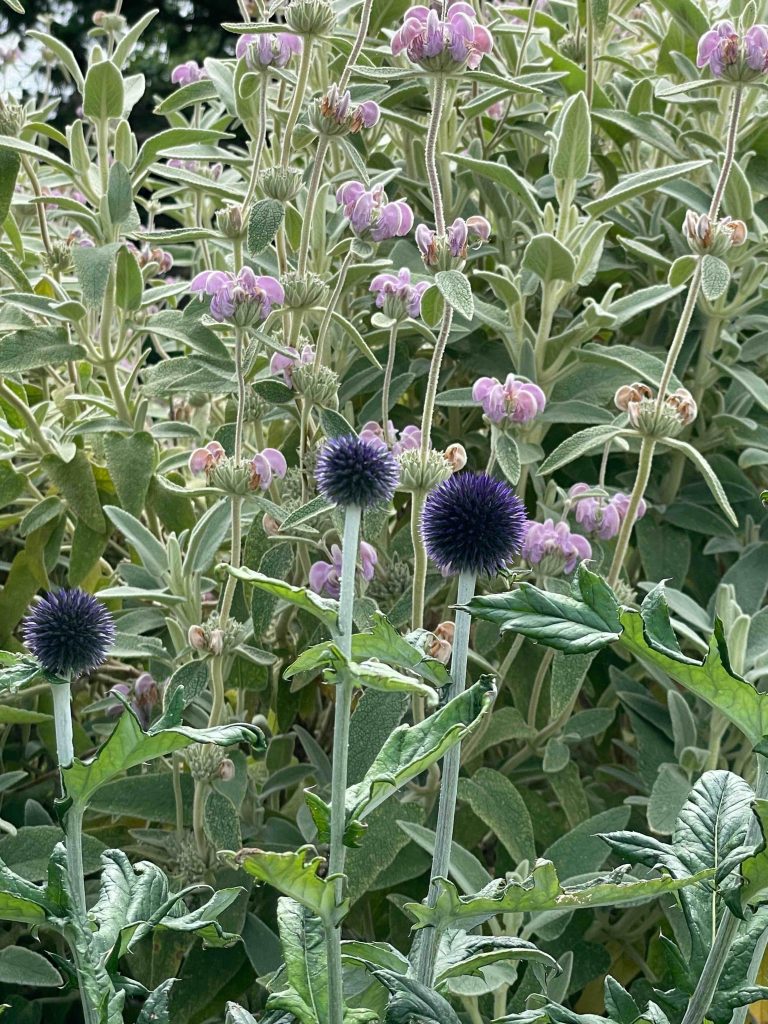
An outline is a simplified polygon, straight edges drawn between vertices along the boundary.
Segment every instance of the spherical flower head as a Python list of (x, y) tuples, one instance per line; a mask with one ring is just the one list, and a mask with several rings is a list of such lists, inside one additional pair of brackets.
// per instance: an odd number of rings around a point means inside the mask
[(448, 9), (444, 19), (440, 18), (436, 10), (420, 5), (412, 7), (406, 12), (403, 24), (392, 39), (391, 49), (394, 57), (405, 51), (409, 60), (428, 71), (440, 73), (456, 73), (465, 68), (476, 69), (480, 64), (484, 55), (491, 52), (493, 44), (491, 33), (477, 22), (477, 16), (472, 6), (462, 0), (455, 0)]
[(341, 506), (358, 506), (364, 508), (385, 503), (391, 500), (398, 482), (399, 474), (397, 464), (391, 452), (380, 444), (350, 434), (328, 440), (318, 456), (315, 475), (320, 493), (329, 501)]
[(112, 617), (103, 604), (79, 588), (72, 588), (50, 593), (40, 600), (23, 622), (22, 633), (25, 644), (45, 670), (56, 675), (72, 679), (93, 671), (103, 664), (114, 641), (116, 632)]
[(526, 513), (524, 504), (508, 484), (485, 473), (461, 472), (450, 477), (428, 494), (422, 514), (421, 535), (430, 557), (445, 574), (462, 572), (493, 575), (502, 569), (520, 552), (525, 533)]

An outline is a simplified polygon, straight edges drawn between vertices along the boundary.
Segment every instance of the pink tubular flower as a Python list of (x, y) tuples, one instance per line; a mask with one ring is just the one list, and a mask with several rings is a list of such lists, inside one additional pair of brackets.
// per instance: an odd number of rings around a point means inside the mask
[(449, 270), (455, 265), (455, 261), (463, 262), (467, 257), (470, 244), (478, 245), (488, 240), (491, 232), (491, 226), (487, 219), (477, 214), (466, 219), (458, 218), (448, 227), (445, 239), (439, 238), (435, 231), (422, 224), (416, 228), (415, 239), (425, 265)]
[(348, 89), (341, 95), (337, 85), (333, 83), (319, 104), (319, 111), (321, 116), (325, 121), (324, 129), (331, 134), (336, 134), (340, 131), (345, 132), (357, 133), (363, 128), (367, 129), (372, 127), (380, 120), (380, 109), (377, 103), (371, 100), (364, 101), (356, 105), (352, 104), (351, 94)]
[(592, 550), (590, 543), (585, 537), (571, 532), (566, 522), (562, 521), (556, 524), (549, 518), (542, 523), (528, 522), (522, 549), (522, 556), (531, 566), (539, 564), (546, 575), (555, 575), (561, 572), (570, 575), (580, 561), (591, 558)]
[[(319, 561), (312, 564), (309, 573), (309, 588), (319, 594), (324, 593), (333, 598), (338, 598), (340, 593), (340, 578), (342, 566), (342, 552), (340, 547), (334, 543), (331, 548), (331, 562)], [(367, 583), (373, 579), (378, 558), (375, 549), (365, 541), (361, 541), (359, 548), (359, 559), (363, 578)]]
[(274, 477), (281, 479), (285, 477), (287, 470), (287, 463), (281, 452), (272, 448), (265, 448), (261, 452), (257, 452), (250, 461), (251, 471), (251, 478), (250, 485), (252, 490), (268, 490)]
[(307, 342), (300, 352), (292, 346), (286, 347), (286, 354), (279, 352), (274, 353), (270, 362), (270, 372), (275, 375), (282, 374), (285, 383), (289, 388), (293, 388), (293, 371), (297, 365), (306, 365), (314, 363), (315, 353), (314, 347)]
[(732, 22), (725, 20), (717, 23), (700, 38), (698, 46), (697, 66), (701, 68), (708, 66), (715, 77), (738, 81), (748, 81), (757, 77), (768, 69), (768, 26), (760, 24), (752, 26), (742, 37)]
[(382, 185), (376, 185), (369, 192), (359, 181), (350, 181), (341, 186), (337, 191), (336, 198), (355, 233), (360, 237), (368, 237), (377, 242), (406, 235), (413, 225), (413, 212), (404, 200), (389, 201)]
[(481, 377), (474, 383), (472, 390), (473, 400), (481, 403), (485, 414), (491, 422), (498, 425), (510, 423), (528, 423), (544, 410), (547, 402), (543, 391), (534, 383), (517, 378), (513, 374), (509, 374), (502, 385), (497, 378)]
[(198, 448), (193, 451), (188, 461), (188, 465), (191, 472), (196, 475), (209, 472), (213, 467), (225, 457), (225, 451), (222, 445), (216, 441), (211, 441), (204, 447)]
[(171, 73), (171, 83), (183, 86), (200, 81), (209, 77), (205, 68), (199, 65), (194, 60), (190, 60), (175, 67)]
[(257, 276), (250, 267), (245, 267), (236, 275), (228, 271), (203, 271), (191, 281), (189, 290), (200, 297), (204, 294), (211, 295), (210, 314), (219, 323), (229, 319), (240, 326), (245, 326), (255, 320), (264, 320), (269, 314), (273, 304), (280, 304), (285, 300), (282, 286), (275, 278), (268, 276)]
[(270, 67), (284, 68), (294, 54), (301, 54), (302, 44), (300, 37), (290, 33), (264, 33), (262, 34), (247, 34), (240, 36), (236, 45), (236, 55), (239, 59), (244, 57), (249, 68), (256, 70), (264, 70)]
[(389, 437), (385, 437), (383, 428), (375, 421), (366, 422), (360, 432), (360, 439), (379, 444), (382, 448), (391, 446), (392, 453), (396, 456), (406, 451), (420, 448), (421, 442), (421, 429), (414, 425), (407, 425), (400, 432), (396, 431), (393, 423), (390, 419), (387, 425)]
[(426, 281), (412, 284), (410, 271), (406, 268), (401, 268), (396, 274), (388, 273), (382, 273), (375, 276), (370, 285), (370, 291), (376, 294), (376, 306), (383, 309), (386, 315), (395, 320), (402, 320), (407, 317), (418, 318), (421, 310), (421, 299), (430, 284)]
[(491, 52), (493, 44), (491, 33), (483, 26), (478, 24), (476, 12), (472, 6), (462, 0), (457, 0), (448, 7), (444, 20), (440, 18), (436, 10), (420, 5), (412, 7), (406, 12), (403, 23), (392, 39), (391, 50), (395, 57), (404, 51), (410, 61), (430, 72), (456, 72), (464, 68), (475, 69), (480, 65), (483, 56)]

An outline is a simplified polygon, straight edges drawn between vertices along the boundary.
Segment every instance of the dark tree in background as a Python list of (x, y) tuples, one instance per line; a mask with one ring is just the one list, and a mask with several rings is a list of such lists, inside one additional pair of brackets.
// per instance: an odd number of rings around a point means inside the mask
[[(165, 96), (171, 90), (170, 73), (175, 65), (191, 59), (201, 62), (206, 56), (221, 57), (233, 54), (235, 37), (221, 30), (220, 23), (227, 20), (240, 21), (236, 0), (123, 0), (119, 11), (131, 25), (154, 7), (160, 11), (143, 37), (144, 44), (130, 66), (129, 73), (144, 73), (148, 89), (141, 104), (136, 107), (132, 116), (132, 124), (139, 134), (148, 134), (162, 127), (152, 114), (155, 98)], [(95, 28), (93, 17), (98, 10), (113, 10), (111, 3), (97, 0), (22, 0), (26, 13), (18, 15), (3, 5), (0, 15), (0, 37), (19, 35), (23, 52), (29, 49), (31, 41), (24, 42), (24, 33), (31, 28), (42, 28), (70, 47), (83, 64), (88, 47), (100, 36), (92, 34)], [(55, 68), (52, 80), (62, 98), (62, 116), (66, 116), (79, 101), (72, 94), (72, 89)], [(36, 48), (21, 59), (22, 65), (34, 65), (40, 51)]]

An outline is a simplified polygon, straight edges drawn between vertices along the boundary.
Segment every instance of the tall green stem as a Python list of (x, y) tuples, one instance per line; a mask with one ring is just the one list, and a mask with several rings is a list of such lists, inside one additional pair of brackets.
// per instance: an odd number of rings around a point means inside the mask
[(388, 425), (390, 404), (390, 394), (396, 350), (397, 333), (399, 324), (396, 320), (390, 327), (388, 354), (382, 389), (382, 426), (387, 443), (390, 442)]
[[(439, 893), (438, 879), (447, 877), (449, 871), (461, 757), (461, 744), (455, 744), (446, 753), (444, 757), (436, 833), (428, 899), (428, 906), (435, 907)], [(446, 700), (450, 701), (461, 694), (465, 688), (471, 617), (461, 606), (466, 605), (475, 594), (476, 573), (463, 572), (459, 575), (457, 603), (460, 607), (456, 610), (454, 640), (451, 664), (451, 682), (447, 690)], [(432, 986), (439, 933), (433, 928), (426, 928), (420, 945), (417, 969), (418, 981), (427, 986)]]
[[(330, 837), (328, 873), (334, 880), (337, 905), (343, 899), (344, 885), (346, 809), (345, 804), (347, 784), (350, 722), (353, 684), (351, 678), (346, 677), (337, 687), (336, 696), (333, 745)], [(346, 508), (342, 544), (342, 562), (338, 620), (339, 632), (338, 645), (345, 657), (351, 658), (356, 567), (362, 512), (361, 507), (353, 505)], [(330, 1024), (343, 1024), (344, 1008), (340, 926), (326, 923), (329, 988)]]
[(266, 74), (261, 78), (255, 150), (247, 191), (243, 204), (243, 211), (246, 216), (248, 209), (255, 192), (259, 173), (266, 132), (268, 80)]
[(283, 142), (281, 164), (284, 169), (288, 168), (290, 162), (292, 134), (298, 120), (308, 83), (311, 66), (313, 37), (304, 35), (301, 59), (291, 105), (288, 116), (283, 137)]
[(638, 461), (637, 472), (627, 511), (622, 523), (608, 578), (609, 585), (613, 587), (618, 581), (623, 566), (640, 503), (643, 498), (651, 473), (656, 440), (647, 436), (642, 441)]

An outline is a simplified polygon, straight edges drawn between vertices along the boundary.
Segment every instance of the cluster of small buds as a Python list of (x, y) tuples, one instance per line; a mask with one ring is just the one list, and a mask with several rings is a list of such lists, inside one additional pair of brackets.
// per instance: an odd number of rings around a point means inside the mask
[(221, 176), (224, 169), (223, 164), (219, 163), (209, 164), (205, 162), (191, 159), (171, 158), (167, 162), (167, 166), (171, 168), (187, 171), (212, 180), (217, 181)]
[(382, 607), (389, 607), (400, 598), (410, 587), (412, 575), (410, 566), (408, 562), (400, 559), (396, 552), (391, 557), (385, 573), (379, 572), (369, 585), (366, 593)]
[[(145, 672), (139, 675), (131, 684), (119, 683), (110, 689), (110, 694), (128, 701), (131, 708), (135, 713), (144, 730), (148, 729), (155, 708), (158, 704), (160, 698), (158, 686), (151, 674)], [(118, 717), (124, 710), (125, 706), (121, 700), (108, 710), (108, 714), (112, 717)]]
[(224, 449), (219, 442), (212, 441), (205, 446), (194, 450), (189, 457), (188, 464), (190, 470), (194, 475), (205, 474), (208, 483), (213, 486), (218, 486), (229, 493), (241, 495), (256, 490), (267, 491), (275, 477), (282, 479), (287, 471), (287, 464), (282, 453), (271, 447), (255, 454), (250, 460), (244, 459), (238, 463), (227, 457)]
[(439, 484), (448, 479), (455, 471), (454, 464), (447, 459), (445, 454), (433, 448), (428, 453), (426, 461), (422, 460), (420, 449), (408, 449), (402, 452), (397, 458), (400, 473), (398, 489), (409, 493), (427, 493)]
[(390, 447), (393, 454), (397, 457), (406, 451), (419, 450), (421, 443), (421, 429), (414, 425), (407, 425), (398, 432), (390, 419), (387, 425), (387, 435), (381, 425), (374, 421), (367, 421), (360, 432), (360, 438), (385, 448)]
[(295, 271), (289, 271), (281, 278), (285, 296), (284, 303), (288, 308), (299, 310), (305, 310), (323, 303), (328, 293), (328, 287), (320, 276), (312, 272), (300, 275)]
[[(609, 540), (618, 535), (629, 509), (630, 497), (626, 494), (619, 492), (608, 498), (595, 492), (587, 483), (577, 483), (568, 490), (569, 497), (574, 501), (576, 522), (588, 533), (593, 533), (602, 540)], [(646, 503), (642, 498), (634, 519), (642, 518), (646, 511)]]
[(228, 204), (215, 212), (215, 222), (217, 230), (226, 238), (235, 239), (241, 238), (245, 235), (246, 229), (246, 222), (242, 206), (238, 204)]
[(497, 378), (481, 377), (474, 384), (472, 390), (473, 400), (480, 403), (486, 416), (490, 422), (497, 425), (518, 424), (527, 424), (545, 410), (546, 398), (543, 391), (535, 384), (509, 373), (503, 384)]
[(690, 392), (682, 387), (667, 395), (659, 408), (653, 390), (642, 382), (620, 387), (613, 398), (616, 407), (627, 414), (630, 424), (645, 435), (659, 438), (676, 436), (686, 427), (693, 423), (697, 415), (697, 404)]
[(192, 625), (188, 629), (187, 640), (191, 648), (197, 651), (215, 656), (220, 656), (228, 651), (234, 650), (242, 641), (246, 633), (246, 628), (242, 623), (231, 617), (227, 621), (224, 627), (220, 627), (218, 613), (213, 612), (205, 623)]
[(97, 10), (92, 14), (92, 21), (94, 25), (107, 33), (120, 33), (124, 31), (126, 26), (126, 20), (122, 15), (112, 12)]
[(692, 252), (698, 255), (724, 256), (732, 247), (743, 245), (747, 238), (747, 228), (745, 222), (727, 217), (713, 222), (707, 214), (698, 214), (689, 209), (683, 224), (683, 233)]
[(284, 68), (293, 56), (301, 53), (302, 43), (299, 37), (290, 33), (263, 33), (241, 35), (236, 45), (236, 58), (244, 58), (248, 67), (253, 70), (264, 71), (270, 68)]
[(25, 110), (20, 104), (8, 102), (4, 104), (0, 110), (0, 134), (6, 135), (12, 137), (17, 137), (24, 125), (26, 118)]
[[(309, 571), (309, 588), (317, 594), (325, 594), (333, 598), (338, 599), (340, 592), (340, 582), (342, 566), (342, 552), (340, 547), (334, 543), (331, 548), (331, 561), (317, 561), (312, 564)], [(361, 540), (359, 548), (359, 559), (362, 578), (369, 583), (374, 577), (378, 558), (377, 551), (368, 543)]]
[(291, 0), (284, 12), (287, 26), (294, 32), (301, 35), (319, 38), (330, 34), (334, 28), (336, 19), (332, 6), (327, 0)]
[(205, 68), (192, 59), (177, 66), (172, 70), (170, 79), (173, 84), (184, 86), (201, 81), (209, 77)]
[(440, 623), (435, 629), (432, 635), (432, 639), (428, 642), (426, 649), (426, 653), (431, 657), (446, 665), (450, 662), (451, 658), (455, 632), (455, 626), (453, 622), (449, 620)]
[(213, 744), (206, 744), (196, 743), (188, 747), (185, 752), (185, 756), (192, 778), (196, 781), (211, 781), (221, 778), (221, 767), (227, 759), (223, 749)]
[(291, 346), (285, 347), (283, 351), (274, 353), (270, 362), (270, 372), (275, 375), (282, 374), (286, 387), (293, 388), (293, 376), (297, 367), (301, 365), (313, 365), (315, 357), (315, 348), (307, 342), (300, 351)]
[(768, 26), (760, 24), (754, 25), (742, 34), (731, 21), (724, 20), (717, 23), (700, 38), (698, 46), (697, 65), (700, 69), (708, 65), (713, 76), (732, 81), (744, 82), (756, 79), (768, 71)]
[(392, 39), (391, 50), (394, 57), (405, 52), (409, 60), (427, 71), (441, 73), (455, 73), (465, 68), (476, 69), (481, 63), (483, 56), (491, 52), (493, 44), (492, 34), (483, 26), (478, 24), (477, 15), (471, 4), (456, 0), (447, 9), (445, 17), (441, 19), (437, 11), (421, 5), (411, 7), (406, 11), (403, 23)]
[(567, 32), (559, 40), (557, 46), (560, 53), (569, 60), (575, 63), (584, 66), (586, 59), (586, 54), (587, 50), (585, 36), (584, 32)]
[(328, 136), (341, 136), (373, 127), (380, 120), (380, 108), (376, 102), (369, 100), (353, 105), (349, 89), (342, 94), (334, 83), (320, 100), (310, 116), (313, 128), (320, 134)]
[(273, 304), (282, 304), (285, 297), (283, 288), (279, 281), (270, 276), (257, 276), (250, 267), (244, 267), (236, 275), (232, 272), (216, 270), (200, 272), (190, 283), (189, 291), (201, 298), (205, 294), (211, 296), (210, 314), (218, 322), (230, 321), (239, 326), (246, 326), (254, 322), (263, 320), (269, 315)]
[(550, 517), (542, 523), (530, 521), (527, 525), (521, 553), (524, 560), (531, 566), (537, 566), (544, 575), (549, 576), (572, 573), (581, 561), (592, 557), (592, 549), (588, 540), (581, 535), (572, 533), (567, 523), (562, 521), (555, 524)]
[(85, 248), (91, 248), (95, 247), (95, 243), (91, 237), (87, 235), (84, 229), (78, 225), (69, 233), (66, 240), (69, 245)]
[(420, 316), (422, 296), (429, 286), (427, 281), (412, 284), (410, 271), (406, 268), (401, 268), (396, 274), (382, 273), (375, 276), (371, 283), (369, 290), (376, 295), (375, 303), (378, 308), (382, 309), (385, 315), (396, 321), (403, 321), (409, 317), (416, 319)]
[(140, 248), (138, 248), (128, 241), (127, 247), (135, 256), (140, 267), (143, 269), (154, 263), (156, 269), (156, 273), (163, 275), (167, 274), (173, 268), (173, 258), (170, 253), (158, 247), (151, 247), (147, 242)]
[(311, 405), (334, 410), (338, 409), (338, 396), (340, 384), (339, 376), (329, 366), (299, 363), (292, 371), (293, 389)]
[(71, 269), (72, 265), (71, 245), (66, 240), (54, 239), (51, 242), (50, 250), (42, 253), (41, 258), (47, 270), (52, 273), (65, 273)]
[(432, 269), (442, 270), (462, 268), (467, 257), (470, 245), (474, 247), (488, 241), (491, 231), (490, 223), (483, 216), (473, 215), (466, 219), (458, 217), (448, 229), (445, 237), (439, 237), (435, 231), (422, 224), (416, 228), (415, 239), (425, 265)]
[(297, 195), (302, 185), (303, 173), (300, 168), (284, 168), (278, 164), (260, 171), (258, 178), (258, 186), (261, 193), (267, 198), (272, 198), (284, 202), (291, 200)]
[(413, 225), (413, 212), (404, 200), (389, 201), (383, 187), (377, 184), (369, 191), (360, 181), (350, 181), (341, 186), (337, 191), (336, 198), (356, 235), (361, 238), (369, 238), (376, 242), (407, 235)]

